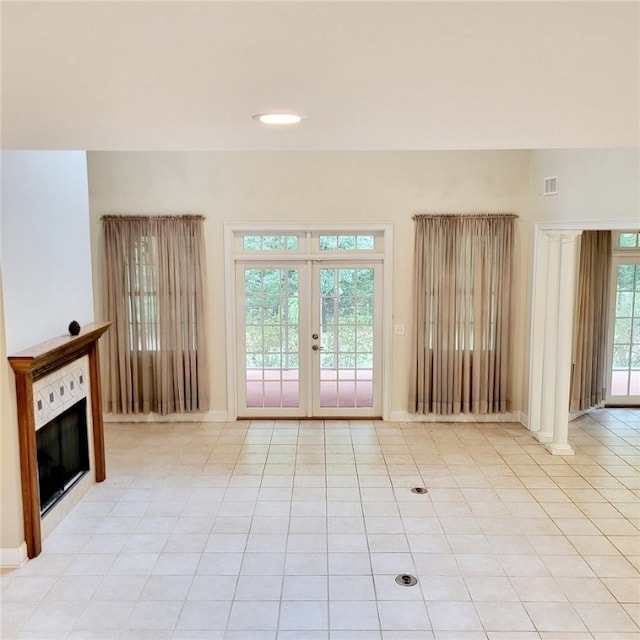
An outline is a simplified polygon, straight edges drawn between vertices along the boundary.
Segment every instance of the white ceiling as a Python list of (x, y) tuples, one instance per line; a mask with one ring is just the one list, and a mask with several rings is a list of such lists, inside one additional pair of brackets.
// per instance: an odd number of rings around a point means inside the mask
[[(2, 147), (16, 149), (226, 150), (299, 149), (333, 150), (555, 148), (637, 146), (640, 139), (640, 3), (632, 2), (10, 2), (2, 1)], [(276, 109), (296, 110), (309, 116), (300, 126), (271, 130), (251, 119), (252, 114)]]

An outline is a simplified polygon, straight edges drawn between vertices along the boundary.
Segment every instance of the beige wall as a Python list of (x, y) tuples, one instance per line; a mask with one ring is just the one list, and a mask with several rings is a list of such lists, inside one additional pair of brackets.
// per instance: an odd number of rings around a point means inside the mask
[[(590, 223), (601, 222), (629, 221), (632, 226), (640, 226), (640, 150), (636, 148), (625, 149), (539, 150), (531, 152), (531, 188), (532, 198), (531, 209), (535, 222), (552, 222), (557, 221)], [(558, 195), (554, 196), (541, 196), (544, 177), (557, 176)]]
[[(107, 214), (200, 213), (205, 215), (209, 282), (210, 362), (221, 363), (213, 370), (211, 395), (213, 411), (226, 411), (226, 351), (225, 330), (223, 224), (233, 222), (349, 223), (370, 222), (393, 223), (394, 239), (393, 284), (393, 322), (410, 325), (413, 230), (411, 215), (421, 212), (515, 212), (521, 216), (520, 228), (528, 220), (529, 184), (529, 152), (522, 151), (445, 152), (89, 152), (88, 157), (91, 223), (94, 263), (96, 317), (101, 318), (101, 281), (99, 249), (100, 215)], [(406, 412), (410, 336), (393, 336), (391, 411)], [(514, 358), (512, 369), (513, 410), (520, 410), (524, 351), (521, 338), (526, 325), (523, 309), (527, 287), (516, 285)], [(520, 233), (516, 282), (526, 279), (529, 251), (529, 237)]]

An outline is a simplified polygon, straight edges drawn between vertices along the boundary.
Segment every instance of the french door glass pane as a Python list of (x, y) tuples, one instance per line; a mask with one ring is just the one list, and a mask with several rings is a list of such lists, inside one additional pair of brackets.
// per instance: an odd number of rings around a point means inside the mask
[(614, 335), (611, 389), (611, 396), (640, 396), (640, 264), (622, 264), (617, 267), (616, 306), (614, 324)]
[(321, 299), (320, 310), (320, 408), (373, 407), (373, 351), (374, 268), (327, 268), (323, 267), (319, 269)]
[(244, 272), (245, 314), (246, 394), (246, 407), (273, 408), (299, 406), (299, 365), (300, 361), (299, 344), (299, 274), (297, 269), (277, 268), (246, 268)]

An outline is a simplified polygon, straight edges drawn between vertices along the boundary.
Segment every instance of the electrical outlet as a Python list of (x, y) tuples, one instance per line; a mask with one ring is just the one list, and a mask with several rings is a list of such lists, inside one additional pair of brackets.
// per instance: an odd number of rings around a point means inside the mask
[(394, 334), (397, 335), (405, 335), (405, 325), (403, 324), (395, 324), (394, 327)]

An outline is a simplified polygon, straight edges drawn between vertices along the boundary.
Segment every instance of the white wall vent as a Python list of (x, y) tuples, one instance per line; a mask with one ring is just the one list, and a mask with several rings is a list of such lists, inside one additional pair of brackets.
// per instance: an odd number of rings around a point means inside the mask
[(543, 195), (546, 196), (553, 195), (557, 195), (558, 191), (557, 190), (557, 176), (553, 176), (549, 177), (545, 177), (544, 182)]

